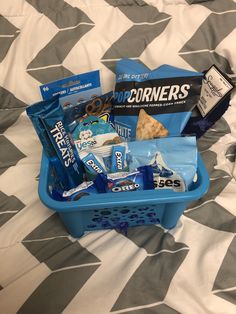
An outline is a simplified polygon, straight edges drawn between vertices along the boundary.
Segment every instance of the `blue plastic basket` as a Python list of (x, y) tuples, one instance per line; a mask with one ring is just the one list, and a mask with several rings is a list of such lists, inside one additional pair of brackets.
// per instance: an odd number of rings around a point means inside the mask
[(200, 155), (198, 155), (198, 167), (197, 171), (198, 177), (197, 181), (193, 184), (188, 192), (176, 192), (169, 190), (152, 190), (128, 192), (109, 194), (111, 193), (103, 194), (90, 195), (76, 201), (68, 202), (62, 202), (54, 200), (50, 194), (50, 188), (53, 178), (50, 169), (50, 165), (47, 158), (43, 153), (41, 165), (39, 185), (39, 196), (42, 202), (48, 207), (57, 212), (70, 234), (75, 237), (81, 237), (85, 231), (120, 228), (124, 230), (131, 226), (155, 224), (161, 224), (164, 228), (169, 229), (173, 228), (189, 203), (202, 197), (206, 192), (209, 186), (209, 177), (206, 169)]

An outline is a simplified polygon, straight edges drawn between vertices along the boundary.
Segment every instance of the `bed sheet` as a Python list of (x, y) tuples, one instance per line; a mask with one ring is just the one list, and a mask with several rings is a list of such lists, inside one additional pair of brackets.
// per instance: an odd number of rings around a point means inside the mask
[(235, 164), (236, 144), (236, 96), (232, 96), (229, 108), (221, 119), (197, 142), (210, 176), (210, 187), (208, 193), (199, 200), (190, 204), (174, 229), (166, 231), (158, 225), (129, 228), (126, 236), (114, 230), (104, 230), (88, 233), (80, 239), (73, 238), (67, 233), (58, 216), (40, 202), (37, 191), (41, 153), (41, 146), (25, 111), (26, 106), (40, 100), (39, 85), (63, 77), (100, 68), (104, 93), (114, 88), (115, 62), (124, 56), (139, 60), (151, 69), (168, 64), (191, 70), (202, 71), (215, 64), (234, 79), (236, 70), (236, 2), (232, 0), (213, 0), (196, 4), (182, 0), (83, 0), (7, 0), (0, 3), (0, 252), (0, 314), (61, 313), (98, 314), (114, 313), (147, 314), (151, 313), (166, 314), (182, 313), (187, 314), (236, 314), (236, 219), (236, 168)]

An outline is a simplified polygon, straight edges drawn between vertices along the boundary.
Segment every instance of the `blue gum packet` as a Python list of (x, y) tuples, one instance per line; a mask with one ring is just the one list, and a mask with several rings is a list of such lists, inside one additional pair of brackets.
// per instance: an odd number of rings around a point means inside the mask
[(126, 167), (126, 147), (121, 145), (116, 145), (112, 147), (111, 165), (111, 172), (124, 172)]
[(95, 176), (100, 173), (106, 173), (105, 166), (101, 164), (102, 162), (97, 159), (94, 155), (95, 154), (90, 153), (86, 155), (81, 159), (84, 164), (86, 169), (91, 175)]
[(128, 151), (127, 160), (130, 171), (132, 171), (144, 165), (149, 165), (153, 167), (155, 185), (156, 189), (171, 189), (175, 191), (187, 191), (189, 187), (192, 183), (197, 170), (197, 155), (196, 136), (191, 136), (187, 137), (172, 137), (162, 138), (139, 142), (128, 142)]
[[(114, 122), (117, 132), (123, 139), (127, 141), (139, 139), (150, 139), (163, 136), (173, 136), (180, 135), (188, 121), (194, 108), (199, 100), (203, 74), (198, 72), (189, 71), (168, 65), (164, 65), (152, 71), (135, 61), (127, 59), (122, 59), (116, 63), (116, 82), (114, 98)], [(144, 117), (150, 121), (149, 125), (146, 124), (145, 133), (150, 126), (151, 132), (145, 137), (140, 136), (140, 127), (144, 128), (141, 123)], [(158, 126), (162, 129), (162, 133), (157, 130)], [(141, 111), (142, 116), (139, 115)]]

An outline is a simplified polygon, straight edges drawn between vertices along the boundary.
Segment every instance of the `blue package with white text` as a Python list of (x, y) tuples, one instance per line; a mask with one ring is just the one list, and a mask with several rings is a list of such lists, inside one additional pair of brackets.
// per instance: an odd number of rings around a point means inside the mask
[(48, 83), (40, 86), (40, 89), (43, 100), (46, 100), (59, 94), (59, 102), (63, 109), (65, 110), (74, 106), (78, 104), (89, 100), (90, 99), (101, 95), (102, 93), (100, 78), (100, 74), (99, 70), (95, 70), (97, 71), (93, 71), (72, 76)]
[(174, 67), (168, 65), (164, 65), (152, 71), (135, 61), (127, 59), (122, 59), (116, 63), (116, 82), (114, 98), (114, 121), (117, 132), (124, 140), (143, 140), (167, 136), (176, 136), (180, 135), (189, 119), (191, 115), (192, 110), (196, 105), (199, 99), (202, 81), (202, 73), (184, 70)]

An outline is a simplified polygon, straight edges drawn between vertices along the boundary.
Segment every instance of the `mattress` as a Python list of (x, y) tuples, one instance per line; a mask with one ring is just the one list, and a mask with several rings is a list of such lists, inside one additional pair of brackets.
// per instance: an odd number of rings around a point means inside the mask
[(74, 238), (68, 233), (57, 214), (42, 204), (37, 193), (42, 148), (31, 123), (25, 112), (25, 108), (41, 99), (39, 89), (40, 85), (60, 78), (96, 69), (100, 70), (104, 94), (114, 88), (116, 61), (125, 57), (140, 61), (151, 69), (166, 63), (189, 70), (203, 71), (215, 64), (235, 81), (236, 63), (236, 2), (232, 0), (195, 1), (173, 0), (49, 0), (7, 0), (0, 3), (0, 310), (2, 314), (62, 313), (97, 314), (118, 313), (147, 314), (151, 313), (166, 314), (182, 313), (187, 314), (236, 314), (236, 218), (236, 180), (236, 96), (232, 93), (229, 110), (198, 140), (198, 146), (210, 177), (210, 189), (201, 199), (190, 204), (174, 228), (170, 230), (163, 229), (160, 225), (130, 227), (125, 235), (116, 230), (104, 230), (89, 232), (79, 239)]

